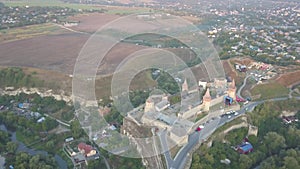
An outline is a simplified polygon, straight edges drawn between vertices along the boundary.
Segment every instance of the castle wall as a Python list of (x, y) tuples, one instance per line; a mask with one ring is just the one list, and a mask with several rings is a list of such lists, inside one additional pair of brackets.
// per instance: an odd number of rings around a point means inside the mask
[(204, 106), (204, 104), (200, 104), (202, 105), (199, 105), (189, 110), (188, 110), (182, 114), (181, 115), (182, 118), (187, 119), (192, 117), (199, 113), (200, 113)]
[(224, 102), (224, 97), (227, 95), (225, 94), (223, 95), (211, 100), (210, 105), (210, 107), (212, 107), (220, 103)]

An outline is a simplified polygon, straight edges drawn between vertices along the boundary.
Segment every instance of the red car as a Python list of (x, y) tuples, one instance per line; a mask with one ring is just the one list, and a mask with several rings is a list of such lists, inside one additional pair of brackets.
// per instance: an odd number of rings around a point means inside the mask
[(201, 128), (199, 127), (197, 127), (196, 131), (201, 131)]
[(196, 131), (200, 131), (205, 127), (203, 125), (199, 125), (201, 126), (197, 127)]

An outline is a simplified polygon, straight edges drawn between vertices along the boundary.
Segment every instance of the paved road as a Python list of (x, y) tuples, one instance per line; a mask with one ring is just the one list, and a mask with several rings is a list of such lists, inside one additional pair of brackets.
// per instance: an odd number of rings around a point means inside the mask
[(241, 96), (241, 92), (242, 90), (245, 86), (248, 78), (252, 76), (251, 75), (247, 75), (244, 80), (242, 86), (238, 89), (237, 94), (238, 97), (242, 99), (245, 99)]
[[(158, 137), (153, 137), (153, 145), (152, 145), (154, 152), (154, 153), (157, 155), (152, 158), (155, 158), (156, 164), (157, 165), (156, 168), (158, 169), (162, 169), (164, 168), (161, 160), (158, 154), (159, 154), (161, 153), (157, 150), (157, 146), (158, 146), (156, 142), (156, 138)], [(155, 128), (152, 128), (151, 130), (153, 135), (155, 135)]]
[(164, 153), (163, 154), (165, 158), (167, 167), (169, 169), (171, 164), (173, 163), (173, 158), (172, 160), (171, 156), (168, 146), (166, 139), (167, 137), (167, 131), (165, 130), (163, 131), (159, 134), (157, 135), (159, 136), (162, 147)]
[(167, 168), (170, 169), (176, 169), (183, 168), (185, 164), (187, 154), (191, 151), (194, 146), (200, 141), (204, 141), (206, 139), (214, 132), (218, 125), (220, 120), (220, 118), (216, 118), (216, 119), (207, 124), (204, 129), (203, 129), (199, 132), (193, 132), (193, 133), (189, 135), (188, 142), (185, 146), (181, 148), (174, 159), (172, 159), (169, 151), (168, 150), (168, 145), (166, 139), (167, 136), (166, 135), (167, 131), (163, 131), (159, 136), (163, 148), (164, 154), (164, 156), (166, 160)]
[(47, 114), (44, 114), (45, 116), (57, 121), (59, 123), (62, 125), (69, 127), (70, 127), (70, 124), (63, 122), (62, 121)]
[(208, 138), (217, 128), (218, 125), (220, 120), (221, 119), (217, 118), (216, 119), (207, 124), (204, 129), (203, 129), (199, 132), (193, 132), (190, 136), (189, 134), (189, 139), (188, 144), (181, 149), (176, 156), (171, 166), (172, 167), (175, 169), (180, 169), (184, 168), (185, 163), (188, 155), (194, 147), (195, 145), (199, 143), (199, 141), (202, 142)]
[[(187, 144), (178, 152), (174, 160), (171, 157), (169, 151), (166, 151), (164, 154), (166, 160), (167, 166), (168, 169), (183, 169), (186, 162), (187, 156), (195, 145), (199, 142), (201, 142), (208, 138), (215, 130), (223, 125), (228, 122), (233, 120), (239, 116), (249, 111), (252, 111), (258, 105), (268, 101), (281, 101), (289, 99), (288, 97), (284, 97), (280, 98), (277, 98), (265, 100), (254, 102), (250, 102), (246, 105), (241, 108), (238, 112), (238, 115), (234, 116), (235, 115), (231, 115), (231, 118), (228, 118), (228, 116), (218, 117), (220, 118), (215, 118), (214, 120), (210, 120), (210, 122), (206, 123), (205, 128), (203, 129), (199, 132), (193, 132), (193, 133), (189, 135), (189, 139)], [(165, 140), (161, 139), (162, 145), (163, 147), (167, 147), (167, 142), (166, 144)], [(293, 97), (296, 99), (300, 100), (300, 97)]]

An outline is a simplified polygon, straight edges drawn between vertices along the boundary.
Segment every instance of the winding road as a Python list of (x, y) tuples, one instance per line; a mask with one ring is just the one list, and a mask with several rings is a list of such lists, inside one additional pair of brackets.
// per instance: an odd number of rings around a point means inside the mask
[(242, 86), (238, 89), (237, 94), (238, 97), (242, 99), (245, 99), (241, 96), (241, 92), (245, 86), (248, 78), (252, 76), (253, 75), (247, 75), (244, 80)]

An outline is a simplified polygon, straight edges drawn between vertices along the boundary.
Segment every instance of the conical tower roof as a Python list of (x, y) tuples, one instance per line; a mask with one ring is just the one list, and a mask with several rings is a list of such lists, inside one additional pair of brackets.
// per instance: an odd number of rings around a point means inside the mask
[(203, 95), (203, 100), (206, 101), (211, 101), (210, 91), (208, 87), (207, 90), (204, 96)]
[(188, 86), (187, 79), (185, 79), (183, 84), (182, 85), (182, 91), (188, 91)]
[(235, 80), (233, 78), (232, 82), (229, 87), (232, 89), (236, 89)]

